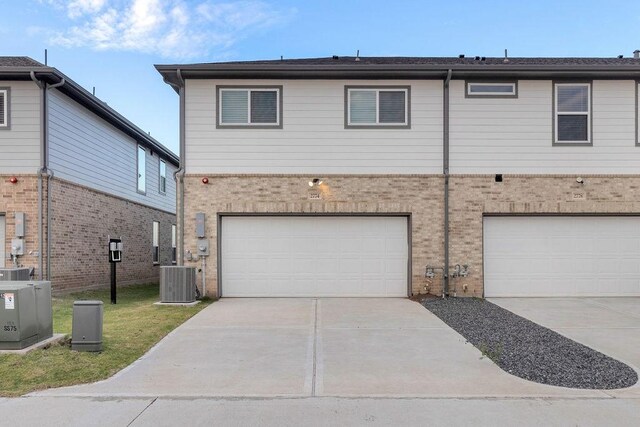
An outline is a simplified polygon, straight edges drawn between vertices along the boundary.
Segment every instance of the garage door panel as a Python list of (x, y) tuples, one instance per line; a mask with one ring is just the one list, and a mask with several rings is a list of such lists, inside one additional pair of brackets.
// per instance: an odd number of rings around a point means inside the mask
[(611, 296), (640, 295), (640, 217), (559, 217), (489, 217), (484, 219), (484, 275), (485, 297), (507, 296)]
[(363, 278), (367, 278), (371, 276), (371, 275), (378, 276), (381, 274), (385, 273), (385, 265), (383, 260), (377, 259), (363, 259), (362, 262)]
[(407, 295), (407, 267), (409, 254), (407, 232), (407, 219), (403, 217), (250, 217), (223, 217), (221, 231), (221, 276), (222, 296), (384, 296), (401, 297)]
[(366, 254), (384, 253), (385, 249), (385, 239), (377, 237), (367, 237), (362, 239), (362, 252)]

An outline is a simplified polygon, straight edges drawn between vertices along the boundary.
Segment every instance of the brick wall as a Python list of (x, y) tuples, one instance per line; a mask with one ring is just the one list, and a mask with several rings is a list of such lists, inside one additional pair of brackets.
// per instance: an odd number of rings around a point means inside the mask
[[(583, 175), (584, 184), (576, 183), (576, 175), (533, 176), (517, 175), (505, 175), (501, 183), (495, 182), (494, 175), (469, 175), (465, 176), (451, 176), (450, 183), (450, 264), (469, 264), (472, 273), (467, 278), (451, 279), (451, 291), (457, 291), (457, 296), (483, 296), (483, 214), (621, 214), (640, 213), (640, 176), (593, 176)], [(462, 284), (468, 284), (468, 292), (462, 292)]]
[[(0, 243), (4, 245), (6, 257), (10, 256), (11, 244), (11, 239), (15, 237), (15, 212), (25, 212), (25, 255), (20, 257), (18, 261), (21, 266), (37, 268), (39, 263), (37, 255), (39, 250), (38, 231), (38, 180), (37, 175), (0, 175), (0, 214), (5, 214), (6, 228), (6, 240)], [(11, 267), (13, 262), (9, 259), (5, 259), (5, 267)], [(15, 185), (9, 181), (12, 176), (16, 177), (18, 181)], [(46, 181), (44, 182), (43, 197), (46, 201)], [(46, 242), (46, 234), (44, 235), (44, 242)], [(45, 202), (42, 209), (46, 208)], [(46, 233), (46, 228), (42, 231)], [(36, 278), (38, 273), (36, 269)]]
[(159, 267), (152, 264), (152, 221), (160, 221), (160, 265), (169, 265), (171, 254), (171, 224), (175, 224), (175, 215), (164, 212), (58, 179), (54, 179), (51, 184), (53, 213), (52, 218), (52, 282), (54, 291), (59, 292), (82, 288), (105, 286), (110, 283), (110, 266), (108, 262), (107, 244), (109, 235), (113, 237), (122, 237), (124, 246), (123, 261), (117, 265), (118, 284), (157, 282), (159, 275)]
[[(195, 228), (195, 212), (206, 212), (206, 231), (211, 243), (211, 254), (208, 260), (206, 272), (208, 294), (215, 297), (217, 290), (217, 267), (216, 263), (217, 213), (372, 213), (412, 213), (412, 288), (414, 293), (424, 292), (424, 286), (428, 284), (432, 293), (442, 288), (439, 280), (427, 281), (423, 278), (426, 264), (443, 265), (443, 179), (439, 176), (417, 175), (388, 176), (324, 176), (320, 200), (310, 200), (308, 181), (314, 177), (294, 176), (209, 176), (209, 185), (201, 183), (202, 176), (188, 175), (185, 179), (185, 249), (194, 252), (196, 247)], [(200, 266), (198, 261), (185, 261), (185, 265)]]
[[(430, 294), (440, 294), (442, 290), (441, 278), (427, 281), (423, 276), (426, 264), (443, 266), (443, 179), (439, 176), (325, 176), (321, 200), (309, 200), (308, 176), (261, 176), (209, 176), (209, 185), (201, 184), (201, 176), (186, 176), (185, 181), (185, 250), (195, 251), (195, 212), (207, 212), (207, 235), (212, 245), (207, 267), (207, 290), (211, 294), (217, 291), (216, 262), (216, 212), (251, 213), (412, 213), (412, 293), (424, 293), (424, 286), (428, 284)], [(575, 175), (532, 176), (518, 175), (505, 175), (502, 183), (495, 182), (494, 175), (459, 175), (450, 177), (450, 265), (469, 264), (471, 274), (465, 278), (451, 278), (450, 291), (460, 296), (483, 296), (483, 214), (617, 214), (640, 213), (640, 176), (583, 176), (584, 184), (577, 183)], [(200, 265), (195, 262), (185, 261), (186, 265)], [(467, 291), (462, 290), (466, 283)]]

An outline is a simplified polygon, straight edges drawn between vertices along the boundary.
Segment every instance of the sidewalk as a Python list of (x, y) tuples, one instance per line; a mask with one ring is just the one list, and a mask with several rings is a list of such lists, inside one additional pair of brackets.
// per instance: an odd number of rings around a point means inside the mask
[(640, 399), (542, 399), (538, 398), (516, 399), (388, 399), (308, 398), (272, 399), (225, 399), (135, 398), (119, 399), (97, 398), (43, 397), (39, 396), (0, 400), (1, 426), (171, 426), (187, 425), (192, 426), (327, 426), (331, 425), (368, 426), (388, 426), (460, 425), (491, 426), (499, 425), (538, 426), (570, 425), (591, 426), (615, 425), (620, 426), (640, 425)]

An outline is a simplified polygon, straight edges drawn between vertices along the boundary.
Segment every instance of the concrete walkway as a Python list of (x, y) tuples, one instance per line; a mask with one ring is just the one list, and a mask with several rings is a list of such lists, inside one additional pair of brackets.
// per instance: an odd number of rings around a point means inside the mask
[(110, 379), (98, 383), (44, 391), (23, 398), (0, 400), (1, 423), (9, 425), (233, 425), (497, 425), (638, 425), (640, 421), (640, 396), (632, 389), (613, 391), (574, 390), (531, 383), (505, 373), (455, 332), (418, 304), (404, 299), (224, 299), (204, 310), (172, 333), (142, 358)]

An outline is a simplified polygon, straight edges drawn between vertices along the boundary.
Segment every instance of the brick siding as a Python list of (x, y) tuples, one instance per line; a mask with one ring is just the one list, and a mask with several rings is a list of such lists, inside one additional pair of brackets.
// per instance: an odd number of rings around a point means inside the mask
[[(495, 182), (494, 175), (468, 175), (466, 176), (451, 176), (450, 182), (450, 264), (469, 264), (471, 272), (468, 278), (451, 279), (451, 292), (456, 292), (458, 296), (483, 296), (483, 215), (492, 214), (530, 214), (534, 215), (547, 214), (640, 214), (640, 176), (582, 175), (585, 184), (576, 183), (577, 175), (552, 175), (546, 176), (504, 175), (502, 183)], [(462, 284), (468, 284), (468, 289), (466, 293), (462, 291)]]
[[(209, 176), (209, 185), (201, 182), (203, 176), (187, 175), (185, 179), (185, 251), (195, 252), (195, 212), (207, 213), (206, 231), (211, 243), (211, 254), (207, 262), (206, 276), (208, 295), (217, 296), (217, 264), (216, 259), (217, 213), (410, 213), (412, 218), (411, 248), (412, 252), (412, 290), (414, 294), (424, 293), (427, 285), (429, 293), (439, 295), (443, 290), (440, 276), (432, 280), (424, 279), (424, 269), (427, 264), (442, 266), (444, 261), (443, 238), (443, 176), (416, 175), (320, 176), (324, 181), (320, 200), (309, 200), (310, 190), (307, 183), (313, 176), (297, 176), (277, 175)], [(584, 184), (576, 183), (576, 175), (505, 175), (502, 183), (495, 182), (494, 175), (453, 175), (450, 179), (450, 265), (469, 264), (470, 276), (463, 278), (450, 278), (450, 292), (460, 296), (483, 296), (483, 216), (490, 214), (640, 214), (640, 176), (627, 176), (583, 175)], [(185, 261), (185, 265), (200, 266), (199, 261)]]
[[(427, 284), (431, 292), (442, 287), (439, 279), (428, 281), (424, 278), (424, 269), (427, 264), (443, 265), (443, 177), (423, 175), (388, 176), (332, 176), (322, 177), (324, 182), (320, 189), (321, 200), (309, 200), (310, 190), (308, 183), (312, 176), (209, 176), (209, 184), (201, 183), (202, 176), (189, 176), (185, 177), (185, 249), (195, 253), (196, 244), (195, 229), (195, 212), (206, 212), (206, 232), (211, 244), (211, 252), (206, 267), (207, 294), (217, 297), (217, 264), (216, 259), (217, 213), (355, 213), (377, 214), (394, 213), (410, 213), (413, 232), (411, 238), (412, 254), (412, 293), (424, 292), (424, 288)], [(185, 265), (200, 266), (199, 261), (185, 261)]]
[[(5, 215), (6, 228), (5, 233), (5, 241), (0, 243), (5, 245), (5, 256), (10, 257), (11, 245), (11, 239), (15, 237), (15, 212), (25, 212), (25, 244), (24, 251), (25, 255), (18, 258), (19, 265), (27, 267), (38, 267), (38, 258), (37, 254), (39, 250), (38, 231), (38, 175), (0, 175), (0, 213)], [(42, 208), (46, 210), (46, 180), (44, 180), (43, 197), (45, 201)], [(5, 262), (5, 267), (12, 267), (12, 260), (8, 257)], [(14, 176), (19, 180), (16, 184), (12, 184), (9, 179)], [(43, 230), (45, 244), (46, 242), (46, 226)], [(36, 278), (38, 273), (36, 269)]]
[(157, 282), (159, 277), (159, 267), (152, 264), (152, 221), (160, 222), (160, 265), (171, 265), (171, 225), (175, 223), (175, 215), (158, 210), (65, 181), (56, 178), (51, 183), (53, 212), (52, 219), (52, 284), (56, 292), (104, 286), (110, 284), (110, 268), (107, 249), (108, 236), (122, 237), (124, 247), (123, 260), (117, 267), (117, 277), (119, 285), (138, 283)]

